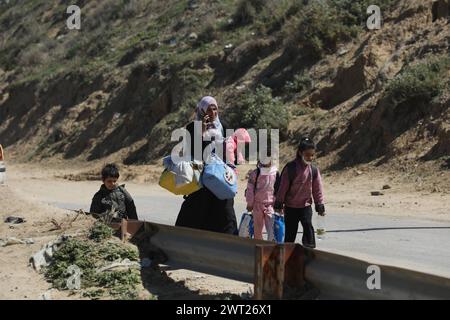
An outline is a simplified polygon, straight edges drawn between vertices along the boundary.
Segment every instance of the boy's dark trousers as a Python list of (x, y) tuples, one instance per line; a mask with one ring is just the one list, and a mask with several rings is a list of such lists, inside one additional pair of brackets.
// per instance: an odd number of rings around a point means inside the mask
[(312, 225), (312, 216), (313, 212), (311, 206), (303, 208), (293, 208), (285, 207), (285, 242), (295, 242), (296, 237), (298, 229), (299, 222), (301, 222), (303, 228), (303, 232), (302, 243), (305, 247), (315, 248), (316, 245), (315, 240), (315, 233), (314, 229)]

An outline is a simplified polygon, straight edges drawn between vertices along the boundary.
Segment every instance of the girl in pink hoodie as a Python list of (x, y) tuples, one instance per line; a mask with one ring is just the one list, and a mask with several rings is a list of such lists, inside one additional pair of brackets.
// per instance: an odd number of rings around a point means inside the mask
[(277, 212), (284, 212), (285, 220), (285, 242), (295, 242), (299, 225), (301, 223), (303, 230), (302, 243), (304, 247), (316, 248), (315, 235), (315, 231), (312, 222), (312, 216), (313, 214), (312, 205), (315, 204), (315, 210), (320, 216), (325, 216), (325, 211), (323, 185), (319, 169), (311, 164), (315, 156), (316, 147), (313, 141), (308, 138), (303, 138), (299, 145), (297, 151), (296, 159), (288, 163), (282, 171), (280, 185), (276, 195), (276, 202), (274, 206)]
[(245, 193), (247, 205), (247, 212), (253, 212), (254, 230), (254, 238), (261, 240), (263, 239), (262, 233), (264, 224), (268, 231), (270, 227), (270, 214), (274, 214), (274, 210), (273, 206), (275, 201), (274, 191), (276, 182), (279, 175), (276, 166), (272, 165), (272, 161), (265, 165), (259, 162), (258, 164), (258, 168), (251, 172), (249, 178), (247, 188)]

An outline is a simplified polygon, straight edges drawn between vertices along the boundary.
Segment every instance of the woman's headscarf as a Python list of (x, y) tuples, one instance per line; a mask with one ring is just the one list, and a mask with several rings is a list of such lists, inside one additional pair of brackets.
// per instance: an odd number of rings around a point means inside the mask
[[(206, 96), (201, 99), (197, 105), (196, 112), (196, 120), (198, 121), (202, 121), (204, 116), (205, 115), (207, 110), (210, 105), (215, 105), (218, 109), (218, 105), (217, 102), (214, 97), (208, 96)], [(212, 122), (213, 128), (207, 128), (209, 129), (207, 130), (214, 129), (219, 132), (222, 136), (223, 137), (224, 136), (224, 132), (223, 127), (220, 121), (219, 116), (217, 116), (215, 120)]]

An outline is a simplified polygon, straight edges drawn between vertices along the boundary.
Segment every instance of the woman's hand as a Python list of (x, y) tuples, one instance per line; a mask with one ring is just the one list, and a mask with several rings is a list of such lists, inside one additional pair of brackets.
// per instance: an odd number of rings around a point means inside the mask
[(252, 212), (253, 210), (253, 206), (246, 205), (248, 206), (246, 208), (247, 212)]
[(210, 119), (209, 115), (205, 114), (205, 115), (202, 120), (202, 131), (204, 132), (206, 131), (208, 126), (210, 123)]

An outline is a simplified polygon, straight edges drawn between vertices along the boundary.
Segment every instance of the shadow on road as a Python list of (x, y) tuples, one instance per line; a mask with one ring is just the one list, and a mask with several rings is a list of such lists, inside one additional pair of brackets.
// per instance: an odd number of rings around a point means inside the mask
[(450, 225), (449, 227), (386, 227), (370, 228), (358, 229), (338, 230), (327, 230), (327, 233), (334, 233), (353, 232), (374, 231), (393, 230), (407, 230), (436, 229), (450, 229)]
[[(338, 230), (328, 230), (325, 232), (330, 233), (335, 233), (356, 232), (374, 231), (395, 230), (410, 230), (431, 229), (450, 229), (450, 225), (449, 227), (389, 227), (369, 228), (356, 229)], [(303, 232), (298, 230), (297, 234), (302, 234)], [(267, 232), (263, 232), (263, 234), (267, 234)]]

